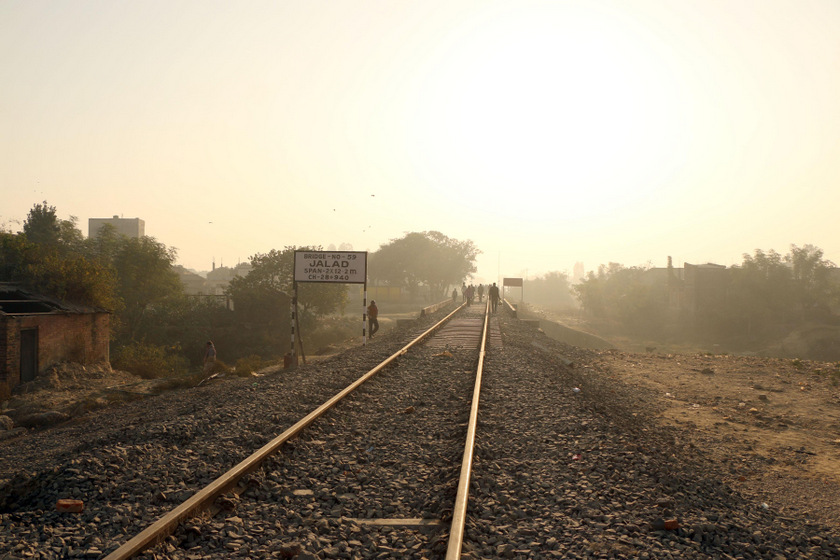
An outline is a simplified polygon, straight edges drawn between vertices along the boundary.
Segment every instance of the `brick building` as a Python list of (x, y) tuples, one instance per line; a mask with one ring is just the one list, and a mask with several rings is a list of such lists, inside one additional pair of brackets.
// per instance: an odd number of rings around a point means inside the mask
[(75, 305), (36, 295), (15, 284), (0, 283), (0, 389), (10, 390), (18, 384), (30, 381), (57, 362), (69, 362), (89, 364), (109, 361), (110, 313), (102, 309)]

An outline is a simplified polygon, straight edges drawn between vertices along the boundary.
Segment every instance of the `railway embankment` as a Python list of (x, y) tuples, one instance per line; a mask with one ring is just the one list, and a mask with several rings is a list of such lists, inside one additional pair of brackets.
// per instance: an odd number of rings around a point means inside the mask
[[(710, 387), (726, 385), (730, 371), (722, 366), (730, 357), (637, 355), (613, 350), (589, 350), (554, 341), (532, 323), (501, 318), (500, 344), (488, 350), (464, 553), (469, 558), (836, 558), (840, 551), (836, 517), (820, 516), (806, 495), (761, 496), (750, 485), (766, 467), (787, 465), (756, 448), (750, 422), (768, 422), (765, 412), (738, 411), (740, 402), (681, 401), (694, 398), (681, 383), (691, 377)], [(401, 347), (407, 337), (434, 318), (428, 317), (377, 338), (375, 342), (296, 369), (250, 378), (233, 378), (92, 411), (81, 421), (28, 432), (0, 444), (0, 539), (0, 558), (100, 557), (337, 392), (356, 377)], [(473, 358), (470, 349), (439, 349), (404, 357), (404, 380), (388, 372), (290, 446), (271, 468), (255, 475), (251, 489), (216, 515), (182, 528), (144, 558), (298, 557), (303, 558), (440, 558), (446, 524), (407, 529), (363, 524), (360, 518), (448, 519), (447, 502), (457, 470), (449, 463), (463, 418), (468, 367)], [(805, 364), (806, 373), (780, 371), (779, 394), (754, 379), (746, 405), (758, 409), (792, 387), (802, 394), (815, 393), (816, 366)], [(732, 427), (730, 433), (707, 431), (699, 425), (699, 410)], [(79, 499), (86, 505), (81, 513), (57, 513), (55, 503), (60, 498)], [(646, 377), (655, 366), (679, 374), (667, 388)], [(796, 465), (773, 472), (793, 490)], [(790, 455), (812, 461), (821, 454), (809, 447)], [(811, 389), (799, 390), (798, 380), (811, 379)], [(824, 481), (817, 491), (829, 496), (831, 486)], [(391, 493), (371, 492), (379, 482)], [(314, 457), (305, 467), (295, 461)], [(724, 435), (744, 437), (728, 442)]]

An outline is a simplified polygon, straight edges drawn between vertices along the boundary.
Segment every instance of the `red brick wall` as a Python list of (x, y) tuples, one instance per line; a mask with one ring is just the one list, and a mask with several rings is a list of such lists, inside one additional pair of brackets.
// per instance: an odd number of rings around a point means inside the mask
[(20, 325), (18, 320), (13, 317), (0, 318), (0, 393), (7, 392), (20, 382)]
[(20, 383), (20, 329), (38, 328), (38, 367), (39, 373), (44, 371), (57, 362), (65, 361), (88, 364), (109, 360), (109, 335), (110, 315), (106, 313), (89, 313), (87, 314), (65, 314), (6, 317), (0, 323), (0, 384), (4, 384), (10, 389)]

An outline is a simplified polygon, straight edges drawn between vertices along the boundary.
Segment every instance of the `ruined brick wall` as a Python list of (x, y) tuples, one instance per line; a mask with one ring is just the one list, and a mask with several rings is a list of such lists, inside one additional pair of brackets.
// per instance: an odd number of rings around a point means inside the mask
[(5, 316), (0, 319), (0, 393), (7, 393), (15, 386), (20, 383), (20, 326), (19, 322), (16, 318)]
[(39, 374), (55, 363), (66, 361), (85, 364), (108, 360), (109, 315), (105, 313), (46, 315), (21, 317), (20, 328), (38, 328), (38, 366)]
[(66, 361), (87, 364), (109, 361), (110, 317), (109, 313), (87, 313), (83, 314), (54, 314), (19, 316), (0, 316), (0, 394), (7, 392), (20, 383), (21, 352), (21, 329), (38, 328), (38, 373), (43, 372), (55, 363)]
[(105, 313), (90, 314), (91, 328), (91, 358), (90, 362), (110, 361), (110, 314)]

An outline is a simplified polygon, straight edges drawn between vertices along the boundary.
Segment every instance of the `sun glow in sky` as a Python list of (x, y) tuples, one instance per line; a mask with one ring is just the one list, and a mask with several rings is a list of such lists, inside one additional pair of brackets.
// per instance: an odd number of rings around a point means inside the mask
[(840, 264), (837, 211), (840, 201), (840, 4), (834, 0), (639, 1), (265, 1), (2, 1), (0, 9), (0, 225), (17, 231), (32, 205), (46, 199), (63, 218), (76, 215), (85, 234), (89, 217), (141, 217), (148, 234), (177, 249), (181, 264), (199, 270), (246, 260), (253, 254), (290, 245), (352, 244), (355, 250), (371, 250), (410, 231), (438, 230), (455, 239), (472, 239), (481, 250), (477, 280), (571, 269), (580, 260), (590, 270), (605, 262), (663, 266), (669, 254), (676, 262), (736, 264), (757, 248), (787, 252), (790, 244), (815, 244)]

